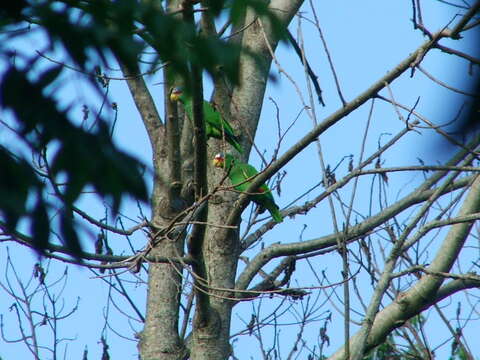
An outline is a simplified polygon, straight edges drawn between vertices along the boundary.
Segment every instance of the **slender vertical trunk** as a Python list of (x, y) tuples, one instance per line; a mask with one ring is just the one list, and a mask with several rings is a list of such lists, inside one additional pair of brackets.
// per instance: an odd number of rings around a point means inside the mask
[[(200, 322), (194, 315), (192, 332), (185, 344), (178, 334), (178, 318), (179, 314), (181, 281), (180, 269), (170, 264), (151, 264), (149, 272), (149, 286), (146, 323), (141, 337), (140, 348), (143, 360), (186, 358), (188, 349), (189, 358), (195, 360), (223, 360), (228, 358), (231, 353), (230, 338), (230, 326), (234, 295), (230, 289), (234, 289), (238, 257), (238, 229), (227, 229), (223, 227), (238, 194), (228, 192), (220, 194), (221, 202), (209, 201), (207, 227), (201, 244), (201, 256), (196, 259), (203, 262), (209, 299), (203, 303), (203, 315)], [(230, 104), (222, 103), (219, 108), (228, 109), (234, 126), (243, 134), (243, 143), (246, 156), (254, 138), (260, 114), (268, 73), (272, 59), (269, 52), (275, 49), (278, 41), (273, 34), (268, 20), (263, 20), (261, 24), (255, 20), (258, 16), (248, 9), (245, 23), (255, 24), (242, 31), (241, 39), (232, 40), (238, 41), (246, 48), (260, 55), (264, 60), (260, 65), (248, 56), (242, 56), (239, 64), (240, 80), (241, 86), (234, 88), (233, 93), (223, 94), (222, 100)], [(168, 210), (174, 205), (167, 189), (174, 184), (170, 179), (161, 184), (156, 181), (152, 204), (154, 224), (160, 227), (165, 226), (175, 213), (175, 209)], [(154, 239), (161, 242), (154, 247), (151, 254), (165, 256), (179, 256), (184, 246), (183, 240), (171, 236), (167, 239)], [(190, 163), (192, 152), (184, 152), (187, 148), (183, 142), (191, 144), (191, 123), (187, 122), (177, 128), (182, 129), (182, 137), (170, 143), (174, 145), (180, 142), (182, 168), (187, 165), (182, 173), (191, 168), (196, 169)], [(285, 9), (278, 12), (280, 22), (288, 24), (303, 1), (272, 0), (277, 4), (270, 5), (275, 9)], [(216, 185), (221, 177), (217, 170), (207, 165), (209, 189)], [(216, 149), (222, 149), (221, 143), (210, 139), (207, 151), (207, 161), (213, 158)], [(172, 164), (163, 160), (163, 164), (156, 163), (155, 168), (158, 176), (163, 176), (162, 171), (171, 168)], [(189, 180), (182, 176), (181, 186), (186, 186)], [(167, 128), (167, 136), (170, 137), (172, 132)], [(265, 30), (268, 47), (264, 40)], [(158, 150), (157, 161), (162, 153)], [(202, 285), (201, 292), (206, 288)]]
[[(230, 338), (230, 329), (231, 313), (234, 302), (230, 300), (233, 296), (232, 292), (223, 289), (234, 289), (238, 255), (238, 231), (213, 226), (208, 226), (203, 249), (210, 295), (210, 320), (206, 327), (195, 327), (192, 340), (191, 355), (191, 360), (220, 360), (227, 359), (231, 353)], [(228, 201), (221, 204), (215, 204), (209, 207), (209, 223), (218, 224), (224, 224), (232, 203)], [(226, 197), (231, 199), (231, 194)]]
[[(172, 263), (151, 263), (148, 269), (148, 289), (146, 319), (144, 329), (141, 333), (139, 347), (142, 360), (170, 360), (182, 358), (186, 352), (178, 333), (179, 307), (182, 282), (182, 269), (179, 265)], [(182, 255), (184, 242), (183, 235), (174, 232), (164, 237), (151, 239), (154, 246), (150, 254), (165, 257), (178, 257)], [(152, 222), (158, 228), (166, 227), (168, 220), (174, 214), (171, 210), (162, 206), (166, 201), (166, 195), (160, 193), (160, 187), (157, 183), (152, 202), (153, 211)], [(151, 233), (155, 234), (154, 228)]]
[[(171, 264), (150, 264), (149, 271), (147, 313), (145, 325), (144, 329), (141, 335), (140, 350), (142, 360), (161, 359), (176, 359), (180, 358), (184, 352), (183, 346), (178, 336), (178, 316), (179, 294), (181, 283), (180, 269)], [(174, 256), (177, 247), (174, 243), (170, 243), (161, 248), (156, 249), (154, 254), (161, 256)]]

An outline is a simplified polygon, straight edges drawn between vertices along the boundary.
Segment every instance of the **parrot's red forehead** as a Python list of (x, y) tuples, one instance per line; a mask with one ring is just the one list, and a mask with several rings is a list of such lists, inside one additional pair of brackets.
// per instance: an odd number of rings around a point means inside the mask
[(219, 153), (220, 154), (216, 154), (214, 159), (217, 160), (222, 160), (223, 162), (224, 158), (223, 154)]

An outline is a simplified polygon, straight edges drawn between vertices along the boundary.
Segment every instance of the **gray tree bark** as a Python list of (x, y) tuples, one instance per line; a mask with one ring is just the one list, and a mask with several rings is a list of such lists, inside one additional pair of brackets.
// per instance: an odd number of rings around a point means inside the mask
[[(239, 249), (237, 231), (223, 227), (238, 195), (231, 193), (224, 193), (210, 201), (208, 211), (208, 225), (204, 237), (201, 257), (195, 260), (205, 263), (208, 299), (201, 310), (206, 313), (201, 320), (194, 315), (193, 330), (186, 341), (180, 338), (178, 332), (180, 297), (182, 282), (182, 268), (177, 264), (149, 264), (148, 296), (145, 327), (140, 336), (139, 348), (142, 360), (184, 359), (188, 353), (191, 359), (227, 359), (232, 351), (229, 343), (231, 315), (234, 295), (229, 289), (234, 289)], [(138, 86), (143, 80), (129, 80), (129, 85), (150, 137), (155, 171), (154, 190), (152, 198), (152, 233), (157, 235), (151, 239), (152, 248), (150, 254), (165, 257), (177, 257), (183, 255), (184, 241), (181, 233), (172, 232), (165, 234), (155, 230), (168, 228), (169, 223), (183, 210), (188, 197), (193, 160), (191, 143), (192, 133), (191, 124), (187, 121), (183, 124), (167, 100), (166, 124), (161, 122), (158, 114), (153, 114), (155, 106), (144, 85)], [(223, 102), (217, 105), (231, 114), (231, 121), (235, 128), (249, 135), (242, 138), (247, 158), (259, 119), (269, 70), (272, 59), (270, 51), (274, 51), (279, 39), (275, 38), (272, 27), (267, 19), (260, 18), (251, 10), (247, 10), (243, 24), (252, 23), (231, 41), (240, 41), (243, 47), (260, 55), (261, 62), (257, 63), (248, 55), (243, 54), (240, 59), (240, 85), (229, 91), (217, 81), (218, 94), (229, 92), (226, 96), (218, 96)], [(270, 2), (270, 6), (277, 13), (282, 24), (287, 26), (303, 1), (277, 1)], [(219, 182), (223, 174), (209, 164), (208, 168), (209, 190), (213, 189)], [(207, 161), (211, 160), (221, 145), (221, 141), (209, 140), (214, 145), (208, 148)], [(165, 89), (167, 95), (169, 90), (168, 84)], [(179, 124), (174, 124), (178, 117)]]
[[(362, 329), (350, 339), (350, 347), (353, 357), (357, 354), (361, 356), (367, 351), (382, 343), (391, 331), (403, 325), (406, 321), (437, 302), (441, 297), (442, 290), (441, 285), (446, 280), (444, 276), (433, 275), (437, 273), (448, 273), (462, 248), (473, 224), (473, 220), (452, 225), (433, 261), (427, 268), (427, 274), (423, 276), (407, 291), (399, 295), (393, 303), (377, 313), (367, 337), (365, 339)], [(463, 216), (480, 212), (480, 177), (477, 176), (474, 181), (458, 215)], [(328, 358), (331, 360), (338, 360), (345, 359), (344, 347)], [(464, 288), (468, 288), (468, 284), (464, 282)], [(363, 348), (359, 353), (359, 348)], [(451, 285), (447, 283), (446, 287)]]

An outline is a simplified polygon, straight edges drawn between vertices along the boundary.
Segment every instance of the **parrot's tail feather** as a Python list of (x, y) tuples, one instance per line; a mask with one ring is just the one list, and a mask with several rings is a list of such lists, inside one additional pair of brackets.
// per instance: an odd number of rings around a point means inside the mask
[(284, 222), (283, 221), (283, 217), (279, 211), (280, 210), (275, 210), (277, 211), (271, 212), (271, 214), (273, 219), (278, 223)]
[(273, 219), (278, 223), (279, 223), (283, 222), (283, 217), (280, 212), (278, 206), (275, 204), (272, 205), (274, 206), (268, 206), (267, 209), (270, 213)]
[(241, 145), (239, 143), (237, 137), (233, 136), (232, 136), (229, 141), (232, 146), (241, 154), (243, 154), (243, 149)]

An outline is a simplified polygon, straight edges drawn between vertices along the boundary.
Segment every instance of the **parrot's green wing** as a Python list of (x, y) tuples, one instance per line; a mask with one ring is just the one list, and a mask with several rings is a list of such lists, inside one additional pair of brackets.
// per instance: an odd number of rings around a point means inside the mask
[(223, 118), (219, 112), (208, 102), (204, 100), (203, 107), (206, 127), (207, 137), (213, 137), (219, 139), (223, 139), (223, 133), (225, 137), (225, 140), (233, 146), (239, 153), (243, 153), (243, 149), (239, 143), (238, 138), (235, 136), (234, 131), (230, 124), (225, 120)]
[[(234, 161), (229, 173), (230, 181), (237, 191), (243, 192), (247, 191), (253, 180), (252, 177), (259, 173), (254, 167), (248, 164), (237, 162), (239, 161)], [(269, 211), (273, 218), (277, 222), (282, 222), (283, 218), (279, 210), (279, 208), (275, 203), (272, 193), (266, 184), (262, 184), (257, 190), (255, 195), (252, 195), (252, 200), (260, 206), (259, 212), (262, 213), (265, 209)], [(228, 163), (232, 163), (231, 159)], [(232, 155), (225, 155), (228, 156)]]
[[(212, 138), (223, 139), (223, 135), (224, 133), (225, 140), (236, 149), (239, 153), (243, 153), (243, 149), (234, 133), (233, 129), (227, 121), (223, 119), (219, 112), (208, 102), (204, 100), (203, 104), (203, 108), (207, 138), (214, 137)], [(190, 119), (193, 119), (193, 102), (191, 98), (183, 94), (180, 98), (184, 105), (185, 111)]]
[(187, 115), (190, 120), (193, 120), (193, 102), (191, 98), (186, 96), (185, 94), (182, 94), (179, 99), (183, 103), (184, 107), (184, 111), (185, 111)]

